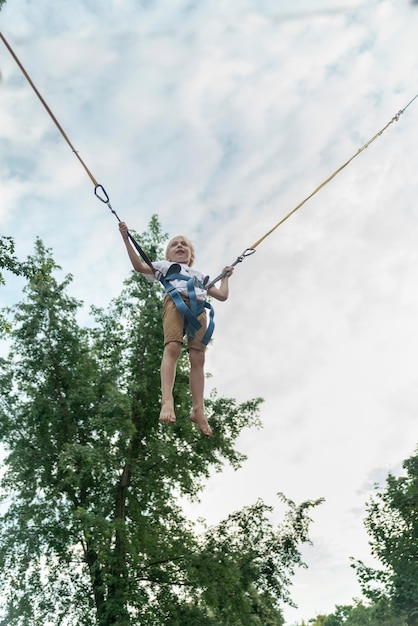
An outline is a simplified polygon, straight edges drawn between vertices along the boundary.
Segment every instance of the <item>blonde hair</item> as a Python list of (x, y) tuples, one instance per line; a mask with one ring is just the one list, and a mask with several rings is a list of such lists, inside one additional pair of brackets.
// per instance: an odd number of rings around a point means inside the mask
[(191, 256), (189, 264), (190, 268), (192, 266), (195, 258), (195, 250), (192, 242), (186, 237), (182, 235), (179, 235), (172, 237), (167, 244), (165, 255), (166, 260), (170, 260), (169, 257), (169, 250), (171, 242), (176, 239), (180, 239), (184, 240), (187, 244), (190, 250), (191, 254)]

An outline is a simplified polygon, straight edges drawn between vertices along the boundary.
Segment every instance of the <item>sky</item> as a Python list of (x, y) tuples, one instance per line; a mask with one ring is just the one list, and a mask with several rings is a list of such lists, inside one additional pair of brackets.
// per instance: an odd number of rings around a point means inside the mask
[[(188, 235), (196, 245), (196, 268), (214, 277), (303, 200), (402, 110), (402, 114), (364, 151), (256, 248), (256, 253), (237, 264), (226, 303), (216, 303), (215, 338), (207, 353), (208, 389), (241, 401), (262, 396), (262, 428), (243, 431), (237, 447), (249, 457), (239, 472), (227, 468), (209, 479), (199, 503), (187, 505), (189, 517), (215, 523), (259, 498), (275, 507), (274, 521), (281, 519), (278, 491), (297, 503), (323, 497), (326, 501), (312, 512), (311, 545), (302, 549), (307, 568), (296, 573), (291, 594), (298, 608), (283, 607), (287, 625), (325, 613), (362, 595), (349, 557), (373, 563), (364, 526), (365, 508), (377, 482), (382, 487), (389, 472), (400, 475), (403, 461), (415, 452), (417, 443), (418, 253), (416, 242), (418, 215), (417, 142), (418, 94), (418, 7), (407, 0), (293, 0), (279, 3), (272, 0), (200, 0), (108, 0), (74, 0), (70, 3), (23, 0), (9, 0), (0, 13), (0, 28), (94, 177), (105, 187), (114, 210), (137, 233), (145, 230), (152, 215), (157, 214), (166, 233)], [(70, 293), (84, 302), (79, 322), (88, 325), (90, 305), (105, 306), (118, 294), (131, 269), (113, 214), (94, 196), (94, 186), (0, 40), (0, 233), (14, 238), (20, 259), (32, 253), (37, 235), (51, 249), (64, 274), (73, 274)], [(2, 305), (19, 301), (23, 282), (9, 275), (0, 292)]]

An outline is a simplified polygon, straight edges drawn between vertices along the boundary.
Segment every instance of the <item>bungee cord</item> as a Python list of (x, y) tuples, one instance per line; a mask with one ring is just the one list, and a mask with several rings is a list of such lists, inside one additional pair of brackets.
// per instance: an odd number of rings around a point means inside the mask
[[(250, 246), (244, 250), (242, 254), (238, 256), (233, 265), (237, 264), (256, 252), (256, 248), (270, 235), (286, 221), (334, 178), (381, 135), (394, 122), (399, 120), (400, 117), (418, 96), (417, 93), (403, 108), (396, 113), (388, 123), (350, 157), (348, 160), (339, 167), (307, 196), (263, 235)], [(225, 272), (222, 272), (206, 286), (208, 288), (225, 276)]]
[[(346, 161), (321, 183), (307, 196), (298, 204), (274, 225), (263, 235), (241, 253), (231, 265), (235, 266), (249, 256), (255, 253), (258, 246), (269, 236), (274, 232), (296, 212), (332, 180), (391, 126), (418, 97), (418, 92), (411, 100), (390, 119), (388, 123), (361, 147)], [(65, 132), (43, 97), (38, 90), (27, 72), (12, 48), (2, 33), (0, 31), (0, 37), (8, 50), (44, 107), (64, 139), (81, 164), (94, 185), (94, 192), (97, 198), (106, 205), (115, 216), (119, 223), (121, 222), (119, 217), (111, 205), (108, 194), (103, 186), (95, 178), (73, 145)], [(142, 258), (149, 266), (154, 271), (151, 260), (128, 230), (128, 235), (132, 243)], [(226, 275), (224, 271), (204, 286), (207, 290)]]
[(362, 152), (374, 142), (393, 122), (398, 121), (400, 117), (406, 109), (418, 96), (418, 94), (410, 100), (406, 106), (402, 109), (378, 132), (368, 141), (352, 156), (342, 165), (335, 170), (332, 174), (317, 187), (301, 202), (295, 207), (267, 232), (254, 243), (250, 247), (250, 249), (254, 249), (290, 217), (318, 192), (324, 187), (338, 174), (347, 166)]
[[(43, 97), (33, 82), (25, 68), (2, 33), (0, 31), (0, 37), (8, 50), (44, 107), (62, 136), (73, 152), (89, 177), (94, 186), (94, 192), (97, 198), (105, 204), (115, 216), (119, 223), (121, 222), (119, 217), (111, 205), (108, 194), (105, 189), (95, 178), (73, 145), (59, 122)], [(132, 243), (144, 261), (154, 271), (151, 260), (128, 230), (128, 235)]]

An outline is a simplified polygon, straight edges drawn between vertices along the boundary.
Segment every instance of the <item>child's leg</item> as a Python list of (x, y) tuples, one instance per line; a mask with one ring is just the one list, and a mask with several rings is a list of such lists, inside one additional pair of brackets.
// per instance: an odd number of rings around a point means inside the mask
[(162, 403), (159, 421), (166, 423), (174, 423), (176, 419), (174, 408), (173, 389), (176, 373), (177, 362), (181, 351), (182, 345), (181, 343), (171, 341), (165, 345), (161, 365), (161, 377)]
[(193, 402), (192, 412), (190, 417), (192, 421), (198, 425), (202, 433), (207, 436), (212, 436), (212, 431), (204, 414), (204, 374), (205, 352), (194, 348), (189, 348), (190, 372), (190, 386), (192, 397), (192, 404)]

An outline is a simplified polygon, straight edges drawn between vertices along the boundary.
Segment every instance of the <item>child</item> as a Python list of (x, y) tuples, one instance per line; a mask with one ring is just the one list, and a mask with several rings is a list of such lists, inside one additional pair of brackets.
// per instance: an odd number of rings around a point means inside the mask
[[(144, 274), (152, 281), (170, 275), (169, 269), (174, 270), (176, 275), (181, 274), (181, 278), (175, 278), (168, 284), (180, 294), (180, 306), (183, 302), (192, 309), (190, 302), (195, 296), (188, 291), (192, 283), (198, 304), (205, 303), (206, 294), (224, 302), (229, 296), (229, 278), (233, 272), (233, 266), (224, 267), (225, 276), (221, 279), (219, 287), (211, 286), (207, 291), (204, 287), (204, 274), (191, 268), (195, 255), (192, 243), (185, 236), (177, 236), (169, 240), (166, 251), (166, 260), (152, 263), (154, 271), (142, 261), (130, 243), (127, 224), (120, 222), (119, 229), (126, 246), (130, 260), (135, 270)], [(185, 324), (185, 316), (175, 303), (172, 297), (167, 293), (164, 300), (163, 313), (164, 349), (161, 367), (162, 404), (159, 420), (168, 424), (174, 423), (176, 419), (174, 408), (173, 391), (177, 363), (183, 343), (183, 331)], [(188, 343), (187, 347), (190, 361), (190, 386), (192, 401), (191, 421), (197, 424), (202, 433), (210, 437), (212, 433), (204, 412), (204, 367), (206, 346), (203, 342), (207, 328), (206, 310), (198, 315), (195, 327), (187, 328)]]

